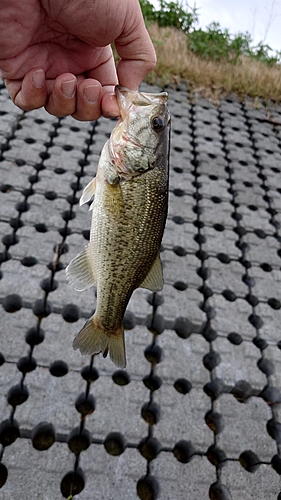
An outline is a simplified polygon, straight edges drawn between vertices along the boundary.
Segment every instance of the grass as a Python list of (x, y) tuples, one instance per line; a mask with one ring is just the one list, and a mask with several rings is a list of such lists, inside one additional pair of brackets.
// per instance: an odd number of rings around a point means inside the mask
[[(242, 98), (246, 96), (267, 101), (281, 102), (281, 65), (277, 57), (269, 57), (266, 45), (257, 46), (256, 51), (247, 46), (247, 36), (240, 36), (242, 43), (242, 51), (237, 45), (229, 51), (221, 52), (216, 56), (217, 51), (213, 51), (214, 56), (208, 53), (212, 41), (207, 42), (202, 50), (194, 50), (198, 45), (198, 34), (201, 30), (191, 32), (190, 37), (183, 30), (172, 27), (161, 27), (155, 22), (151, 22), (146, 25), (154, 45), (158, 60), (156, 68), (147, 76), (148, 83), (157, 83), (162, 86), (178, 84), (184, 80), (192, 88), (202, 93), (207, 97), (218, 99), (231, 93), (235, 93)], [(219, 28), (214, 23), (215, 36)], [(227, 32), (221, 32), (224, 37), (228, 36)], [(203, 39), (206, 43), (206, 35)], [(240, 39), (238, 35), (235, 40)]]

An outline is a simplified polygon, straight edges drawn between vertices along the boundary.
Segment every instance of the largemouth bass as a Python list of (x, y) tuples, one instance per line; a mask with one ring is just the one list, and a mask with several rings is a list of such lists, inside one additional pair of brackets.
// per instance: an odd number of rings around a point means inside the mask
[(90, 355), (102, 352), (105, 358), (109, 354), (113, 362), (122, 369), (126, 364), (123, 323), (125, 309), (134, 290), (139, 287), (147, 288), (152, 291), (160, 291), (163, 286), (163, 275), (159, 252), (167, 214), (170, 116), (167, 105), (168, 96), (166, 92), (156, 94), (131, 91), (118, 85), (115, 89), (121, 116), (102, 150), (96, 176), (85, 188), (80, 200), (80, 205), (89, 202), (94, 195), (94, 200), (91, 205), (92, 219), (89, 245), (72, 260), (66, 269), (67, 278), (77, 290), (84, 290), (97, 283), (97, 306), (94, 314), (86, 323), (73, 342), (74, 349), (80, 349), (81, 353)]

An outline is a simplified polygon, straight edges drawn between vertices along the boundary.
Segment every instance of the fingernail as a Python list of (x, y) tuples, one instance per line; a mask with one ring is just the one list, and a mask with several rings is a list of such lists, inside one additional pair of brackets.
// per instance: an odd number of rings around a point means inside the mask
[(94, 104), (98, 102), (100, 95), (101, 91), (101, 87), (98, 85), (89, 85), (89, 86), (84, 88), (83, 95), (84, 99), (88, 101), (89, 103)]
[(34, 84), (36, 88), (42, 88), (44, 84), (45, 80), (45, 76), (44, 71), (40, 69), (35, 71), (32, 76), (33, 84)]
[(65, 97), (69, 98), (74, 97), (76, 90), (76, 79), (74, 79), (72, 80), (66, 81), (61, 84), (62, 91)]

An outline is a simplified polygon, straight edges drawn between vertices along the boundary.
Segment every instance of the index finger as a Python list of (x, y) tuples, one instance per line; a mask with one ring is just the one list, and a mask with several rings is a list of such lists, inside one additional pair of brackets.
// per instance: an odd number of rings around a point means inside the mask
[(116, 50), (121, 58), (117, 67), (117, 73), (120, 85), (124, 86), (133, 90), (136, 90), (147, 74), (155, 67), (157, 60), (153, 44), (146, 29), (139, 2), (131, 2), (131, 8), (129, 7), (127, 11), (127, 18), (124, 27), (124, 29), (120, 35), (115, 41)]

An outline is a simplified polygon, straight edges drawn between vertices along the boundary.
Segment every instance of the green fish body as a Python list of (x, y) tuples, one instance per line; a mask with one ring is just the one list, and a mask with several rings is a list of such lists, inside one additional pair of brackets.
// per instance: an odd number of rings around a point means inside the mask
[(123, 318), (127, 305), (134, 290), (139, 287), (147, 288), (152, 291), (160, 291), (163, 286), (163, 276), (159, 253), (167, 214), (168, 200), (168, 181), (170, 116), (167, 106), (167, 93), (155, 94), (145, 94), (117, 86), (116, 91), (121, 117), (102, 151), (96, 177), (85, 187), (79, 205), (88, 202), (94, 195), (94, 200), (91, 206), (92, 214), (90, 241), (86, 249), (71, 261), (66, 270), (67, 277), (77, 290), (85, 290), (96, 283), (97, 289), (97, 306), (94, 314), (86, 323), (75, 339), (73, 345), (75, 349), (80, 349), (82, 354), (94, 354), (102, 352), (105, 357), (109, 353), (112, 360), (118, 367), (125, 367), (126, 363), (123, 324)]

